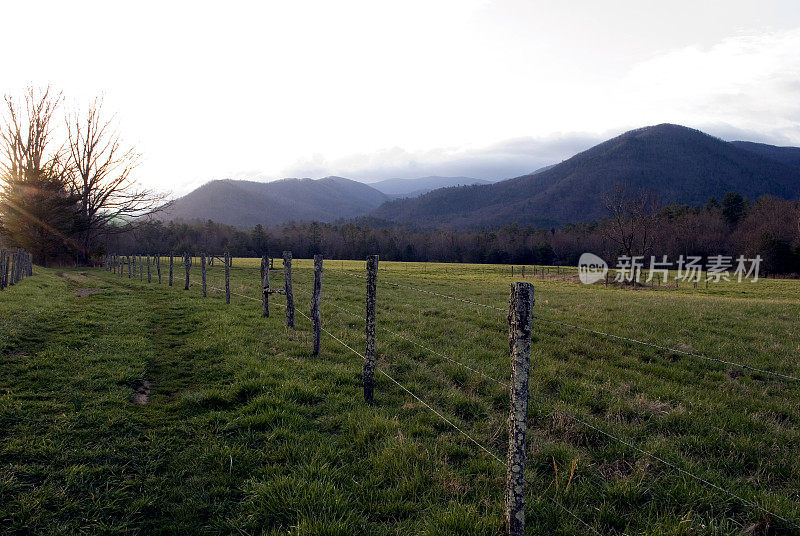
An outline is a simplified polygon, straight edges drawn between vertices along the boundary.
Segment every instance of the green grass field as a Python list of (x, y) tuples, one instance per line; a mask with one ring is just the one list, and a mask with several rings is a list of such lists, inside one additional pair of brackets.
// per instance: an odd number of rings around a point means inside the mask
[[(311, 357), (311, 325), (299, 312), (308, 314), (312, 276), (310, 260), (294, 260), (296, 331), (284, 328), (283, 298), (273, 294), (270, 319), (261, 316), (257, 259), (235, 259), (231, 275), (232, 304), (218, 290), (201, 297), (199, 262), (192, 269), (192, 288), (183, 291), (183, 269), (175, 269), (175, 287), (131, 280), (100, 270), (35, 269), (35, 275), (0, 294), (0, 529), (1, 534), (276, 534), (501, 535), (505, 467), (385, 376), (376, 375), (376, 405), (364, 405), (361, 390), (361, 358), (325, 333), (320, 357)], [(571, 273), (534, 278), (536, 302), (531, 373), (527, 520), (529, 534), (800, 534), (800, 459), (800, 382), (704, 359), (609, 338), (541, 320), (553, 320), (800, 377), (800, 281), (777, 280), (713, 285), (708, 290), (689, 287), (634, 290), (577, 283)], [(509, 267), (384, 262), (378, 274), (378, 366), (500, 458), (506, 457), (508, 394), (502, 384), (510, 375), (505, 311), (512, 279)], [(321, 309), (325, 329), (360, 353), (364, 350), (364, 261), (325, 261)], [(209, 268), (209, 286), (224, 288), (222, 267)], [(488, 305), (484, 307), (408, 289), (406, 285)], [(272, 287), (283, 287), (282, 268), (271, 271)]]

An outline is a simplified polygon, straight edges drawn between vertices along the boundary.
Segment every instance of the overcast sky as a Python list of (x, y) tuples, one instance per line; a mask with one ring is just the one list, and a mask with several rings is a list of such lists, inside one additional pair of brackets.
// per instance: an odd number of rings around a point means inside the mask
[(143, 183), (181, 194), (211, 179), (339, 175), (364, 180), (437, 174), (496, 179), (519, 175), (556, 162), (626, 129), (664, 122), (685, 124), (727, 139), (745, 139), (800, 146), (800, 10), (796, 1), (533, 1), (293, 1), (276, 2), (13, 2), (3, 6), (1, 91), (18, 95), (25, 86), (51, 84), (64, 92), (72, 105), (103, 93), (107, 110), (116, 111), (122, 134), (144, 154), (138, 177)]

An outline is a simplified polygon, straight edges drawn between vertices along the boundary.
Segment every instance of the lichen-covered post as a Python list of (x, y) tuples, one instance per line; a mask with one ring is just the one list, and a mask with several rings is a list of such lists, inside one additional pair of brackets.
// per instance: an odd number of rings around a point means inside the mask
[(311, 315), (313, 327), (313, 344), (312, 355), (315, 356), (319, 355), (321, 332), (321, 321), (322, 323), (320, 308), (323, 261), (323, 255), (314, 255), (314, 279), (311, 306)]
[(378, 255), (368, 255), (366, 267), (367, 272), (366, 293), (366, 337), (365, 360), (363, 368), (363, 383), (364, 399), (368, 404), (372, 404), (374, 400), (375, 344), (376, 312), (376, 295), (378, 264)]
[(230, 254), (226, 249), (225, 253), (225, 257), (224, 261), (225, 267), (225, 286), (226, 300), (226, 304), (230, 304)]
[(269, 291), (270, 287), (269, 274), (269, 258), (265, 253), (261, 260), (262, 301), (263, 317), (269, 317)]
[(201, 269), (202, 289), (202, 293), (203, 297), (207, 297), (207, 283), (206, 272), (207, 268), (206, 265), (206, 257), (205, 253), (201, 253)]
[(265, 273), (267, 259), (267, 255), (268, 254), (264, 253), (261, 258), (260, 263), (260, 280), (259, 280), (262, 287), (263, 289), (263, 285)]
[(173, 286), (173, 264), (174, 253), (172, 252), (170, 253), (169, 268), (169, 279), (168, 284), (170, 287)]
[(291, 251), (283, 251), (284, 277), (284, 290), (286, 298), (286, 326), (294, 329), (294, 306), (292, 284), (292, 271), (291, 267), (292, 261), (292, 255)]
[(532, 321), (532, 311), (534, 303), (534, 288), (532, 284), (518, 281), (512, 285), (508, 317), (511, 360), (511, 376), (509, 430), (509, 445), (507, 457), (507, 475), (505, 491), (505, 510), (504, 514), (508, 536), (523, 536), (525, 531), (525, 478), (527, 418), (529, 393), (529, 379)]
[(184, 254), (185, 278), (185, 286), (184, 290), (189, 290), (190, 274), (190, 270), (192, 262), (191, 257), (187, 251)]

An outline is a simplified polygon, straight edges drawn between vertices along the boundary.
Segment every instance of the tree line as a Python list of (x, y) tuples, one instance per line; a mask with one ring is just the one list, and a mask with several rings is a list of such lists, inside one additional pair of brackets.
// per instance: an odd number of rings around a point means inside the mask
[(280, 256), (283, 250), (291, 250), (296, 257), (309, 258), (318, 253), (336, 259), (364, 259), (369, 254), (379, 254), (384, 260), (488, 263), (576, 265), (581, 254), (588, 251), (599, 255), (613, 265), (618, 255), (667, 255), (669, 260), (676, 260), (681, 255), (730, 255), (763, 256), (763, 268), (773, 273), (800, 273), (800, 204), (768, 195), (752, 201), (732, 192), (719, 200), (712, 198), (703, 206), (672, 205), (660, 207), (646, 193), (630, 194), (619, 190), (606, 200), (610, 216), (594, 222), (568, 225), (547, 230), (511, 225), (491, 230), (468, 231), (415, 229), (411, 227), (384, 227), (353, 223), (291, 223), (244, 230), (210, 221), (196, 223), (145, 221), (123, 233), (110, 235), (105, 242), (107, 250), (122, 254), (184, 252), (220, 253), (227, 249), (233, 256)]
[(112, 117), (106, 117), (101, 99), (96, 99), (84, 108), (65, 109), (63, 95), (48, 88), (41, 89), (28, 88), (20, 98), (4, 95), (0, 128), (0, 243), (7, 248), (20, 247), (30, 252), (35, 263), (44, 265), (71, 263), (88, 264), (94, 256), (101, 254), (104, 242), (111, 233), (128, 231), (137, 219), (156, 210), (163, 202), (163, 195), (138, 187), (133, 179), (133, 172), (140, 159), (134, 148), (123, 144)]

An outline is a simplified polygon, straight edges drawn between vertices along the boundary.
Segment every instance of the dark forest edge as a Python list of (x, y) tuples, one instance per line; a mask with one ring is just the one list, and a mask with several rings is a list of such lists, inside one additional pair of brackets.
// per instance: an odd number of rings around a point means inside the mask
[(491, 230), (461, 231), (443, 229), (425, 230), (408, 227), (378, 227), (350, 222), (336, 224), (312, 222), (266, 226), (258, 225), (250, 230), (243, 230), (211, 221), (192, 223), (149, 221), (123, 232), (109, 235), (94, 254), (101, 255), (106, 252), (125, 254), (181, 252), (202, 253), (219, 253), (226, 250), (238, 257), (280, 256), (282, 251), (290, 249), (297, 258), (309, 258), (318, 253), (337, 259), (365, 259), (368, 254), (379, 254), (382, 260), (514, 264), (575, 265), (583, 252), (593, 252), (611, 262), (620, 254), (667, 256), (672, 260), (681, 255), (761, 255), (764, 269), (770, 273), (800, 273), (800, 203), (771, 196), (751, 201), (736, 193), (730, 193), (720, 200), (712, 198), (702, 207), (671, 205), (652, 211), (636, 210), (646, 208), (630, 196), (615, 205), (609, 197), (609, 218), (545, 230), (511, 224)]

